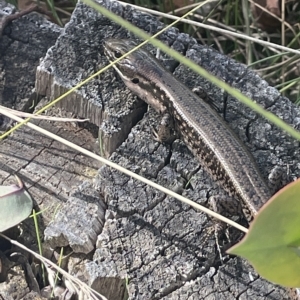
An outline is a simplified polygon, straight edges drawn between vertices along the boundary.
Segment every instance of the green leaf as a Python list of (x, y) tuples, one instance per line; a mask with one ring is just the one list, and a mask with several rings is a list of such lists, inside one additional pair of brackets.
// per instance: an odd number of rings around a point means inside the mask
[(291, 183), (282, 189), (265, 204), (255, 219), (251, 224), (249, 231), (242, 241), (228, 250), (228, 253), (241, 256), (249, 260), (259, 274), (270, 281), (288, 287), (300, 287), (300, 179)]
[(0, 186), (0, 233), (18, 224), (22, 221), (28, 217), (32, 210), (33, 202), (28, 192), (24, 188), (22, 181), (16, 176), (19, 185), (5, 186)]

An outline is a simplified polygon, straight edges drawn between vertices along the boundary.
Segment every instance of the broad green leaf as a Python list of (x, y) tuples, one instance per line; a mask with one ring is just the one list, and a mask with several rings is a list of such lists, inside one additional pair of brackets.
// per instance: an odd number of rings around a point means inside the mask
[(18, 224), (29, 216), (32, 210), (33, 204), (32, 200), (28, 192), (24, 188), (23, 184), (20, 179), (16, 176), (17, 182), (18, 180), (18, 185), (6, 186), (0, 186), (0, 233)]
[(266, 205), (264, 205), (255, 219), (251, 224), (249, 231), (242, 241), (227, 251), (228, 253), (241, 256), (249, 260), (259, 274), (270, 281), (288, 287), (300, 287), (300, 178), (296, 181), (291, 183), (278, 192)]

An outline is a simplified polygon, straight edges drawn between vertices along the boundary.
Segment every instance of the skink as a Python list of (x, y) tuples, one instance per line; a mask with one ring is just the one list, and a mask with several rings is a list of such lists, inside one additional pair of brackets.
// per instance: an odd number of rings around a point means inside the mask
[[(192, 153), (198, 158), (200, 163), (227, 192), (231, 196), (241, 200), (243, 209), (247, 211), (247, 219), (254, 217), (260, 208), (271, 197), (271, 192), (262, 177), (252, 156), (235, 134), (211, 106), (197, 96), (187, 87), (177, 79), (158, 62), (154, 57), (144, 50), (139, 49), (117, 63), (114, 67), (128, 88), (156, 110), (160, 114), (169, 114), (173, 120), (175, 129)], [(104, 43), (104, 51), (109, 60), (113, 61), (120, 57), (136, 46), (131, 40), (108, 39)]]

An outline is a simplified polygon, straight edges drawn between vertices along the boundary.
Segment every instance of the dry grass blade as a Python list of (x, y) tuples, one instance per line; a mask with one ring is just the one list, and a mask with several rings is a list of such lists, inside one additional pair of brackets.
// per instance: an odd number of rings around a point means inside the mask
[[(58, 136), (52, 133), (29, 122), (27, 122), (26, 125), (31, 128), (65, 145), (101, 162), (121, 172), (154, 188), (168, 195), (177, 199), (182, 202), (187, 204), (198, 210), (202, 211), (207, 214), (238, 229), (244, 232), (248, 232), (247, 228), (246, 228), (231, 220), (219, 214), (184, 197), (172, 191), (157, 184), (152, 181), (140, 176), (135, 173), (128, 170), (111, 161), (105, 159), (97, 155)], [(0, 112), (13, 119), (19, 122), (23, 121), (22, 119), (7, 112), (1, 110), (0, 107)]]
[(90, 120), (88, 119), (84, 119), (68, 118), (64, 118), (48, 116), (38, 115), (23, 112), (11, 109), (0, 105), (0, 108), (5, 111), (9, 112), (17, 116), (25, 118), (38, 119), (51, 121), (66, 122), (85, 122)]
[(11, 243), (33, 255), (36, 259), (40, 260), (46, 267), (47, 270), (50, 267), (56, 270), (61, 274), (67, 278), (74, 288), (78, 294), (83, 293), (85, 298), (83, 299), (94, 299), (107, 300), (107, 298), (95, 291), (86, 284), (78, 279), (78, 278), (72, 276), (67, 272), (56, 265), (56, 264), (31, 250), (18, 242), (9, 238), (1, 233), (0, 234), (1, 237), (7, 240)]

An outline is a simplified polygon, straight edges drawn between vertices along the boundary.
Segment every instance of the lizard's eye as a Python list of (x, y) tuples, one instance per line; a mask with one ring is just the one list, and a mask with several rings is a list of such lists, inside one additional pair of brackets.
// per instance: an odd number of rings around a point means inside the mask
[(132, 83), (137, 84), (139, 83), (139, 79), (138, 78), (134, 78), (130, 81), (132, 81)]
[(114, 53), (114, 54), (116, 58), (120, 58), (122, 55), (123, 54), (119, 51), (117, 49)]

